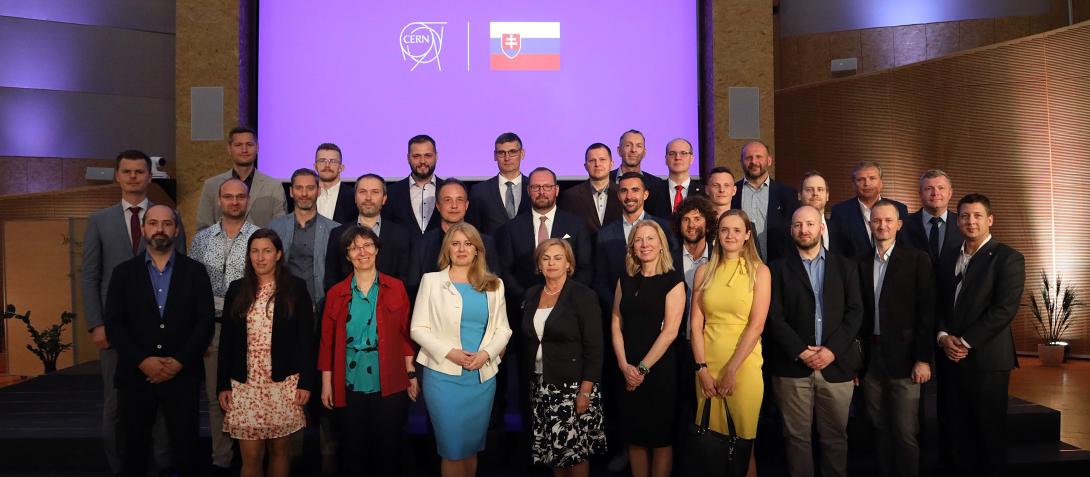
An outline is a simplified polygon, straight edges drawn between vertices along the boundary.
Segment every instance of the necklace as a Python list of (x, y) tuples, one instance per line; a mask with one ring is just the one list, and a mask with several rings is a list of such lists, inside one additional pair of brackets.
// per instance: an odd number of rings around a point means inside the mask
[(544, 290), (547, 295), (552, 296), (556, 295), (562, 290), (558, 289), (554, 291), (550, 291), (548, 285), (544, 285)]

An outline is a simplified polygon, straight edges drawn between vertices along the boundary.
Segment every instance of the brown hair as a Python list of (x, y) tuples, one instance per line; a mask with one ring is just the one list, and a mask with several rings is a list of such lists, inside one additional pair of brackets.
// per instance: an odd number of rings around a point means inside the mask
[(496, 291), (500, 284), (499, 278), (488, 270), (486, 265), (485, 250), (481, 236), (475, 227), (466, 222), (461, 222), (450, 227), (447, 231), (441, 246), (438, 262), (438, 266), (440, 270), (448, 268), (453, 264), (450, 255), (450, 243), (455, 232), (461, 232), (476, 249), (477, 253), (469, 267), (467, 277), (471, 286), (478, 291)]
[(559, 238), (550, 238), (540, 243), (534, 252), (534, 265), (538, 266), (547, 249), (552, 246), (556, 245), (561, 247), (568, 263), (568, 267), (566, 273), (569, 277), (574, 273), (575, 261), (574, 254), (571, 246), (566, 240)]

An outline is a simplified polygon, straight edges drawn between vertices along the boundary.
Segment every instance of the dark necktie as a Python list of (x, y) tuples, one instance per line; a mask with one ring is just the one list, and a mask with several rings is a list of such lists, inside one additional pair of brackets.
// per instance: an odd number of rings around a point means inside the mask
[(509, 219), (514, 218), (517, 210), (515, 204), (515, 199), (514, 192), (513, 188), (514, 184), (512, 181), (508, 181), (504, 184), (506, 185), (505, 206), (507, 215)]
[(938, 260), (940, 252), (939, 243), (940, 225), (944, 221), (938, 217), (932, 217), (929, 221), (931, 225), (930, 234), (928, 238), (928, 250), (933, 260)]
[(140, 221), (140, 215), (141, 207), (137, 206), (133, 206), (128, 209), (131, 213), (130, 222), (130, 227), (131, 245), (134, 255), (137, 253), (142, 235)]
[(675, 187), (676, 191), (673, 203), (673, 211), (676, 212), (679, 206), (683, 199), (683, 195), (682, 193), (683, 189), (683, 185), (676, 185)]

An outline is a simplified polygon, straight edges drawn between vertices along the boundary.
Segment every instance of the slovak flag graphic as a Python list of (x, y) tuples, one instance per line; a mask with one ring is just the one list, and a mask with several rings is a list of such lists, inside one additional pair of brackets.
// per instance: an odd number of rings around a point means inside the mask
[(560, 70), (560, 22), (490, 22), (490, 70), (520, 70), (527, 71)]

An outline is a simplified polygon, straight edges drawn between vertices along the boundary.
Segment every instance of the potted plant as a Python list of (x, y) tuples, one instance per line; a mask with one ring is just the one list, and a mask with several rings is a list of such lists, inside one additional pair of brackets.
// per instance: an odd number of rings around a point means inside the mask
[(1038, 345), (1038, 355), (1045, 366), (1060, 366), (1064, 359), (1064, 353), (1068, 344), (1060, 339), (1071, 324), (1071, 319), (1073, 311), (1082, 304), (1076, 299), (1077, 293), (1074, 287), (1070, 285), (1063, 285), (1062, 276), (1058, 276), (1053, 287), (1046, 272), (1042, 268), (1041, 275), (1042, 286), (1038, 295), (1030, 295), (1030, 308), (1036, 321), (1035, 329), (1044, 342)]
[(24, 314), (18, 314), (14, 305), (8, 303), (1, 318), (8, 319), (14, 318), (24, 323), (33, 340), (34, 345), (27, 344), (27, 349), (36, 355), (42, 361), (45, 373), (50, 373), (56, 371), (56, 364), (59, 357), (63, 352), (71, 348), (73, 344), (61, 342), (65, 326), (69, 325), (75, 319), (75, 314), (67, 311), (61, 312), (61, 323), (53, 325), (43, 331), (39, 331), (31, 323), (31, 311), (29, 310)]

